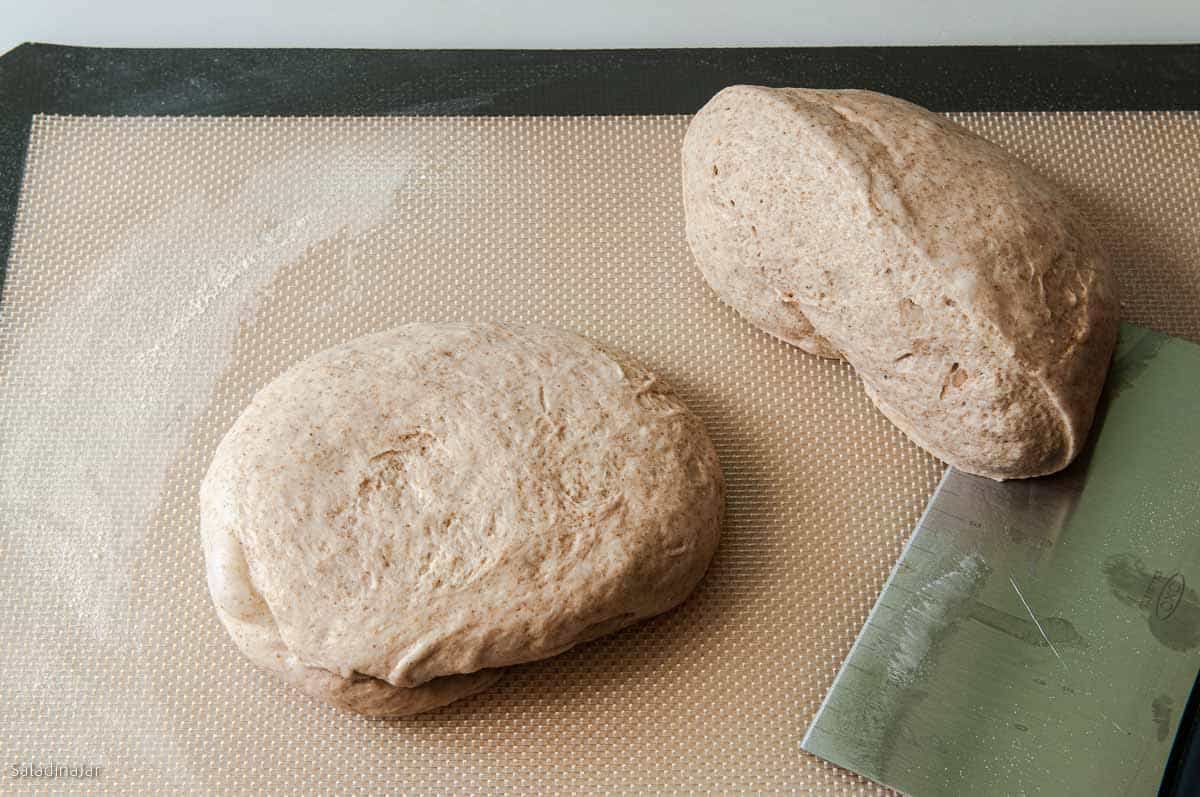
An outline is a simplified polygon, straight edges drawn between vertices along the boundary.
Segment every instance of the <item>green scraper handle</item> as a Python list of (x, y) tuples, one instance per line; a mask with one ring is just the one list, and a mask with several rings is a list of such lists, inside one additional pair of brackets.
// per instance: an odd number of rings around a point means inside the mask
[(1172, 749), (1164, 771), (1164, 776), (1160, 786), (1159, 797), (1189, 797), (1200, 794), (1200, 675), (1192, 690), (1181, 720)]

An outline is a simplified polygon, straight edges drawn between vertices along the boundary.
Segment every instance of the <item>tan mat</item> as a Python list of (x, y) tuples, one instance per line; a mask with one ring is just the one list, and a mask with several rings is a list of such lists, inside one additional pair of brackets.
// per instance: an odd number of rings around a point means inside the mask
[[(941, 466), (910, 443), (871, 407), (849, 367), (804, 355), (757, 332), (716, 301), (697, 275), (683, 239), (678, 150), (687, 118), (36, 118), (0, 321), (0, 787), (46, 788), (8, 779), (12, 763), (101, 765), (100, 782), (56, 781), (131, 793), (214, 792), (624, 792), (799, 791), (867, 794), (877, 787), (801, 753), (798, 743), (941, 472)], [(516, 668), (492, 691), (414, 720), (369, 721), (319, 705), (252, 668), (229, 643), (208, 601), (197, 529), (197, 486), (217, 441), (257, 388), (296, 360), (339, 341), (416, 319), (486, 319), (558, 324), (627, 351), (663, 373), (708, 422), (730, 484), (723, 545), (705, 582), (688, 604), (666, 616), (546, 662)], [(1093, 218), (1119, 262), (1127, 319), (1200, 340), (1200, 113), (1104, 114), (970, 114), (955, 117), (1025, 158), (1068, 188)]]

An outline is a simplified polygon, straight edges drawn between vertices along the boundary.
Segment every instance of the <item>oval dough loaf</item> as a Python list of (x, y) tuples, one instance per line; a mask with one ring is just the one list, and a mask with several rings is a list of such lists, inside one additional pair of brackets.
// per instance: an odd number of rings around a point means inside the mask
[(996, 146), (937, 115), (899, 99), (864, 91), (826, 91), (735, 86), (718, 93), (692, 120), (682, 147), (687, 238), (702, 272), (721, 298), (762, 329), (811, 353), (850, 361), (878, 409), (920, 446), (962, 470), (999, 479), (1035, 476), (1062, 469), (1078, 454), (1090, 426), (1115, 339), (1118, 313), (1117, 285), (1109, 263), (1089, 225), (1052, 185)]
[(547, 657), (678, 605), (698, 583), (717, 546), (724, 487), (717, 456), (703, 425), (657, 377), (573, 334), (549, 329), (493, 325), (417, 324), (358, 339), (315, 355), (262, 389), (221, 442), (201, 489), (201, 527), (210, 589), (220, 618), (236, 643), (251, 660), (334, 705), (374, 716), (410, 714), (447, 703), (491, 685), (505, 666)]

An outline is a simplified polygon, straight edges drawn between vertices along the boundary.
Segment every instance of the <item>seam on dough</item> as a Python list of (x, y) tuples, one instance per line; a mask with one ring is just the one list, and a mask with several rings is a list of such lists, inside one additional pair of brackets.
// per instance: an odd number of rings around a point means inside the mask
[[(936, 273), (941, 273), (933, 258), (925, 247), (920, 245), (914, 237), (904, 230), (892, 213), (887, 213), (886, 217), (890, 230), (898, 236), (910, 249), (919, 253), (929, 271)], [(1015, 358), (1015, 342), (1005, 335), (999, 327), (985, 316), (974, 313), (973, 303), (964, 303), (964, 311), (968, 311), (973, 320), (986, 326), (991, 334), (991, 338), (1004, 341), (1007, 345), (1005, 354)], [(851, 118), (841, 109), (830, 104), (830, 110), (849, 125), (862, 132), (887, 152), (890, 160), (896, 162), (891, 150), (868, 126)], [(839, 162), (837, 145), (831, 142), (828, 133), (821, 129), (821, 138), (827, 153), (835, 155), (835, 162)], [(851, 151), (860, 169), (869, 179), (871, 172), (861, 161), (859, 153)], [(872, 194), (874, 183), (872, 179), (867, 191), (869, 201), (877, 206)], [(855, 177), (842, 165), (841, 172), (852, 181)]]
[[(269, 602), (255, 583), (246, 559), (244, 545), (239, 535), (235, 532), (228, 532), (236, 543), (238, 554), (246, 565), (245, 569), (246, 577), (246, 591), (262, 604), (270, 623), (262, 624), (255, 624), (268, 628), (274, 639), (278, 640), (279, 647), (293, 660), (303, 666), (307, 666), (289, 646), (281, 633), (277, 618)], [(268, 661), (273, 663), (278, 661), (278, 655), (266, 656), (264, 652), (256, 651), (260, 653), (260, 657), (250, 656), (247, 651), (243, 650), (254, 663), (274, 669)], [(220, 614), (227, 615), (223, 608), (217, 607)], [(291, 662), (283, 661), (283, 665), (286, 669)], [(246, 622), (233, 618), (235, 622), (242, 623)]]
[[(1077, 436), (1069, 421), (1069, 417), (1058, 395), (1051, 390), (1043, 373), (1033, 370), (1036, 375), (1035, 385), (1056, 418), (1066, 444), (1064, 453), (1056, 460), (1057, 466), (1044, 472), (1048, 473), (1062, 469), (1073, 457), (1077, 447)], [(1031, 371), (1017, 354), (1016, 341), (1005, 334), (993, 320), (974, 311), (973, 303), (964, 303), (964, 307), (974, 322), (987, 328), (991, 340), (1004, 341), (1007, 357), (1022, 366), (1021, 371), (1027, 373)], [(928, 268), (935, 273), (941, 273), (941, 269), (935, 267), (934, 260), (925, 247), (919, 245), (913, 236), (909, 235), (898, 222), (892, 212), (885, 214), (890, 229), (913, 250), (919, 253)], [(890, 148), (867, 126), (855, 120), (831, 102), (828, 106), (832, 112), (853, 128), (862, 132), (886, 151), (890, 160), (895, 164), (895, 158)], [(868, 201), (878, 209), (878, 204), (873, 197), (874, 185), (870, 170), (862, 163), (860, 153), (850, 150), (860, 168), (870, 181), (867, 189)], [(920, 437), (913, 434), (906, 423), (903, 428), (912, 439), (930, 451), (935, 451)], [(827, 151), (837, 146), (828, 141), (829, 135), (822, 129), (820, 137)], [(853, 180), (854, 176), (843, 166), (840, 171), (847, 177)], [(900, 415), (896, 408), (888, 405), (893, 415)], [(871, 396), (878, 406), (878, 399)], [(939, 453), (939, 459), (946, 461)]]

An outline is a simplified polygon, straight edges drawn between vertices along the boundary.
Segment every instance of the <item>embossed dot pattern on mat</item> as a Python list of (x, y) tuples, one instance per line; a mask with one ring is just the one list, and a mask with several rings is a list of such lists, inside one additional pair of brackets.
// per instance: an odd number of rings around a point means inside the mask
[[(99, 787), (115, 792), (397, 792), (630, 793), (707, 791), (877, 793), (880, 788), (800, 752), (799, 741), (942, 470), (874, 411), (849, 367), (804, 355), (756, 331), (716, 301), (697, 275), (683, 239), (678, 150), (687, 118), (37, 118), (33, 132), (0, 322), (0, 761), (102, 765), (99, 783), (58, 781), (54, 788)], [(627, 351), (663, 374), (707, 421), (727, 473), (729, 500), (723, 543), (706, 581), (683, 607), (665, 616), (547, 661), (516, 668), (492, 691), (406, 722), (369, 721), (319, 705), (250, 667), (227, 639), (209, 604), (197, 531), (197, 487), (217, 441), (257, 388), (295, 361), (335, 342), (416, 319), (503, 319), (563, 326)], [(1120, 266), (1127, 319), (1200, 339), (1200, 114), (1104, 114), (968, 114), (956, 118), (1010, 149), (1065, 186), (1098, 225)]]

